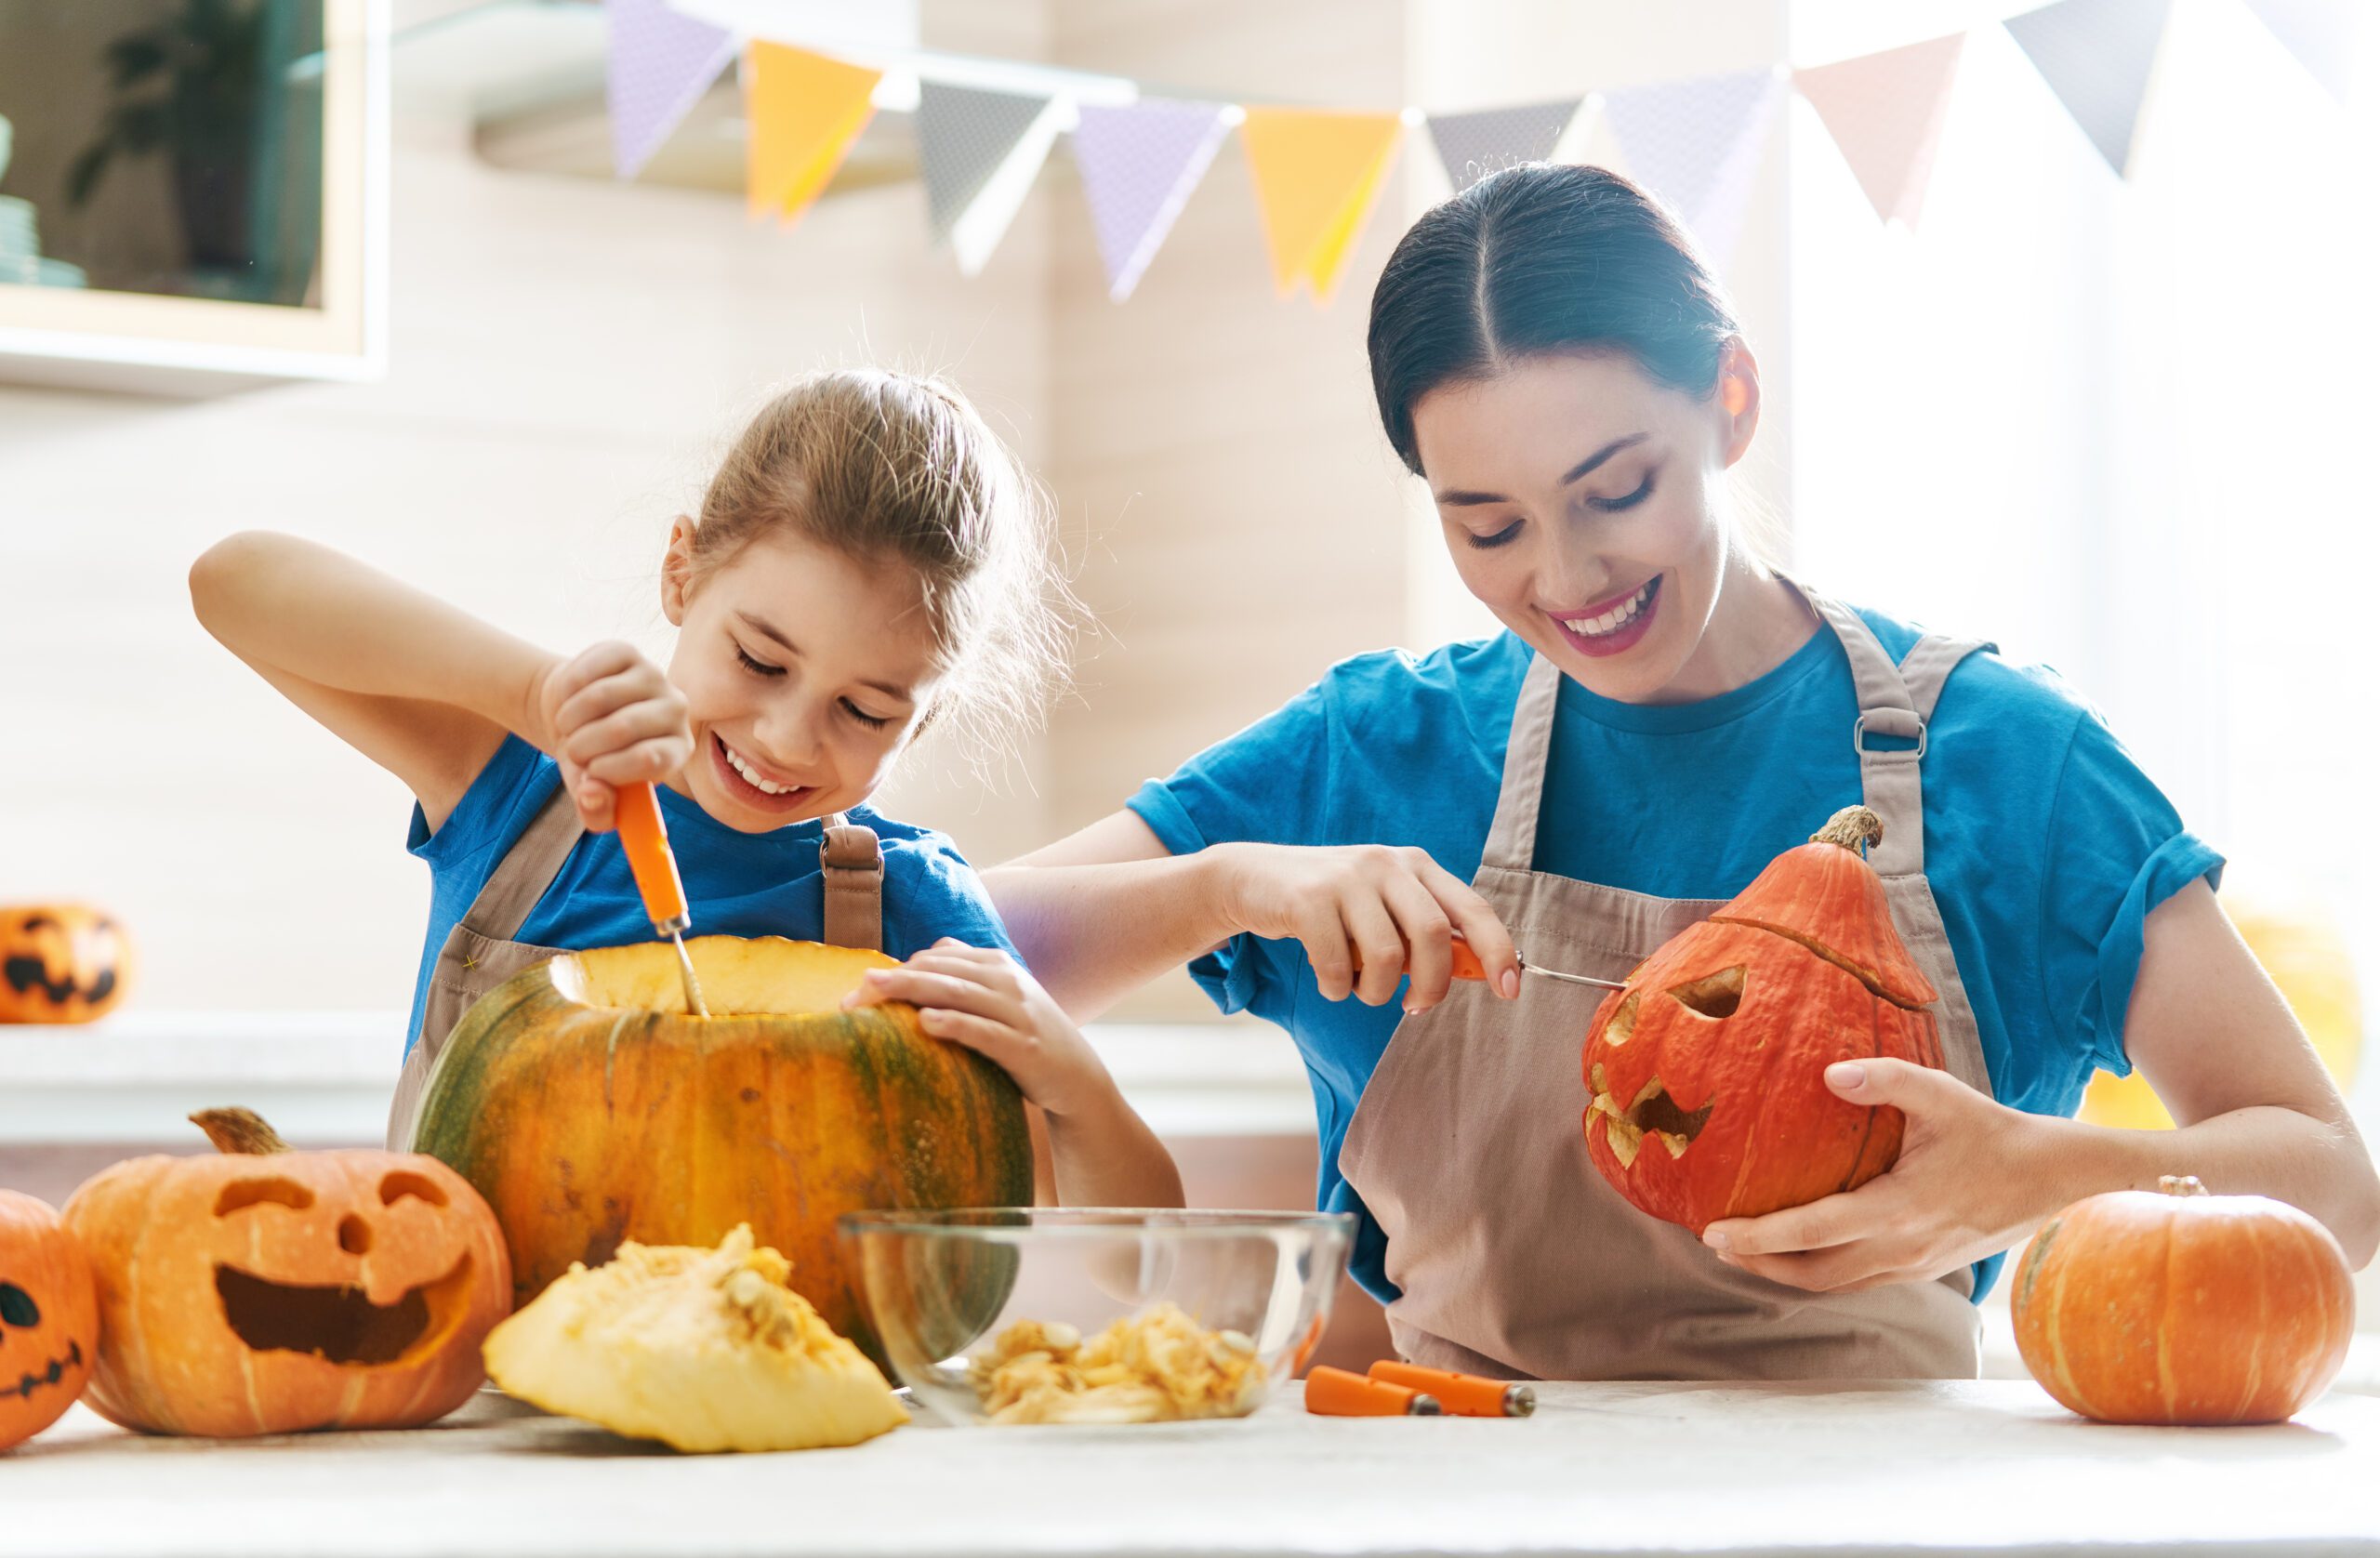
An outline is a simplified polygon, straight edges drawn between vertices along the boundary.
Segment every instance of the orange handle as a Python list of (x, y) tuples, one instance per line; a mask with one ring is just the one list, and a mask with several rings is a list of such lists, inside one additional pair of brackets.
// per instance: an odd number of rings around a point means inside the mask
[[(1450, 955), (1451, 978), (1485, 983), (1487, 974), (1475, 952), (1459, 936), (1451, 941)], [(1362, 963), (1360, 951), (1351, 948), (1355, 972), (1361, 974)]]
[(691, 919), (680, 874), (671, 851), (654, 787), (651, 782), (637, 782), (617, 786), (615, 823), (646, 912), (659, 934), (667, 935), (688, 929)]
[(1312, 1369), (1305, 1381), (1305, 1408), (1310, 1414), (1355, 1417), (1375, 1416), (1439, 1415), (1442, 1409), (1438, 1402), (1430, 1395), (1412, 1389), (1328, 1367)]
[(1368, 1378), (1432, 1394), (1448, 1414), (1466, 1417), (1497, 1418), (1530, 1416), (1535, 1407), (1535, 1393), (1527, 1385), (1511, 1384), (1481, 1377), (1436, 1369), (1385, 1359), (1371, 1366)]

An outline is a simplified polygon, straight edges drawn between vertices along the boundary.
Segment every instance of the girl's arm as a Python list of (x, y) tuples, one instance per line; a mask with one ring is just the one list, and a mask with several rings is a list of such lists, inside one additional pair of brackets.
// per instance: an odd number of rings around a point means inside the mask
[(608, 827), (612, 785), (673, 773), (691, 755), (681, 700), (654, 668), (627, 644), (604, 644), (566, 661), (334, 550), (293, 536), (253, 531), (233, 535), (203, 554), (189, 575), (194, 609), (206, 629), (298, 706), (408, 786), (435, 831), (510, 730), (562, 760), (566, 779), (589, 826)]
[(2380, 1248), (2380, 1179), (2339, 1094), (2283, 999), (2201, 880), (2182, 890), (2146, 917), (2144, 956), (2126, 1015), (2126, 1049), (2177, 1121), (2175, 1130), (2119, 1129), (2025, 1114), (1981, 1096), (1942, 1073), (1887, 1060), (1829, 1067), (1828, 1086), (1851, 1102), (1898, 1106), (1908, 1117), (1902, 1155), (1895, 1168), (1858, 1190), (1766, 1217), (1712, 1223), (1704, 1237), (1726, 1259), (1765, 1276), (1810, 1289), (1842, 1289), (1934, 1277), (2014, 1246), (2074, 1199), (2108, 1190), (2153, 1188), (2162, 1175), (2196, 1175), (2213, 1193), (2263, 1195), (2294, 1205), (2326, 1224), (2358, 1269)]
[(1323, 847), (1224, 842), (1175, 857), (1137, 814), (1124, 810), (1046, 848), (984, 873), (984, 880), (1020, 950), (1060, 1007), (1078, 1021), (1089, 1021), (1135, 988), (1245, 932), (1302, 942), (1325, 997), (1385, 1004), (1409, 970), (1408, 1010), (1421, 1010), (1442, 999), (1450, 978), (1450, 940), (1460, 933), (1478, 955), (1499, 994), (1517, 995), (1519, 974), (1510, 937), (1485, 901), (1421, 850), (1376, 845)]

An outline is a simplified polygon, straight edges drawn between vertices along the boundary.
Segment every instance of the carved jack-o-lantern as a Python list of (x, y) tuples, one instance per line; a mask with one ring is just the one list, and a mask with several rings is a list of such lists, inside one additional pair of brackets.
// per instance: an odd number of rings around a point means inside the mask
[(66, 1205), (64, 1221), (81, 1237), (97, 1276), (103, 1334), (87, 1405), (114, 1422), (144, 1431), (231, 1437), (331, 1428), (399, 1428), (426, 1424), (462, 1404), (483, 1380), (482, 1340), (510, 1310), (510, 1275), (505, 1242), (490, 1210), (469, 1183), (434, 1158), (377, 1151), (293, 1152), (247, 1111), (217, 1109), (193, 1116), (223, 1155), (212, 1157), (151, 1156), (117, 1164), (86, 1182)]
[(1591, 1156), (1606, 1180), (1640, 1210), (1699, 1232), (1711, 1221), (1795, 1207), (1866, 1182), (1897, 1160), (1904, 1124), (1900, 1111), (1848, 1103), (1825, 1086), (1823, 1069), (1834, 1061), (1890, 1057), (1937, 1067), (1944, 1063), (1928, 1005), (1937, 997), (1894, 931), (1883, 885), (1858, 850), (1882, 840), (1882, 824), (1863, 806), (1840, 812), (1812, 841), (1778, 856), (1736, 900), (1657, 950), (1600, 1006), (1584, 1047), (1583, 1065), (1591, 1100), (1583, 1123)]
[(132, 974), (132, 955), (128, 940), (114, 919), (95, 909), (72, 904), (0, 907), (0, 1023), (73, 1023), (94, 1020), (113, 1008), (122, 998)]
[(98, 1354), (99, 1319), (92, 1273), (79, 1244), (48, 1206), (30, 1196), (0, 1189), (0, 1450), (20, 1443), (53, 1423), (83, 1393)]

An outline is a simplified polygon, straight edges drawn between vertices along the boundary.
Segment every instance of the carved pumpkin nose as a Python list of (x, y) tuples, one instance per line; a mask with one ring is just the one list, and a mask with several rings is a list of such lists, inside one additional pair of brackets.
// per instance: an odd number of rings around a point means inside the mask
[(361, 1218), (353, 1214), (348, 1214), (342, 1218), (338, 1225), (337, 1235), (340, 1248), (348, 1253), (361, 1256), (368, 1253), (373, 1246), (370, 1226)]

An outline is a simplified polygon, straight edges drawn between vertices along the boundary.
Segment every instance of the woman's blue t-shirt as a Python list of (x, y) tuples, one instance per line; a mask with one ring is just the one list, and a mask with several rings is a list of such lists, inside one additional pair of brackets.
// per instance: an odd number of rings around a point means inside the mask
[[(694, 801), (663, 786), (658, 795), (698, 934), (774, 935), (816, 941), (823, 933), (822, 823), (815, 820), (760, 834), (743, 833), (717, 822)], [(451, 931), (562, 781), (555, 760), (516, 736), (509, 736), (434, 835), (416, 805), (407, 848), (432, 868), (432, 904), (406, 1043), (418, 1040), (431, 970)], [(884, 854), (884, 950), (901, 959), (945, 936), (1016, 954), (979, 877), (942, 833), (890, 820), (863, 806), (848, 815), (877, 832)], [(629, 944), (654, 935), (616, 836), (584, 834), (514, 938), (534, 944), (574, 949)]]
[[(2122, 1031), (2149, 912), (2196, 878), (2218, 880), (2222, 858), (2191, 834), (2094, 709), (2052, 672), (1983, 652), (1968, 656), (1945, 683), (1922, 759), (1925, 868), (1978, 1023), (1993, 1092), (2003, 1103), (2038, 1114), (2070, 1116), (2094, 1068), (2128, 1073)], [(1559, 691), (1534, 868), (1666, 898), (1726, 899), (1862, 790), (1850, 733), (1858, 709), (1848, 660), (1834, 633), (1823, 629), (1771, 672), (1715, 698), (1679, 706), (1616, 703), (1566, 678)], [(1220, 841), (1417, 845), (1461, 879), (1475, 877), (1493, 816), (1514, 705), (1533, 651), (1510, 632), (1419, 656), (1390, 651), (1348, 659), (1279, 710), (1142, 787), (1129, 804), (1174, 854)], [(1383, 1270), (1384, 1235), (1341, 1174), (1336, 1159), (1357, 1102), (1400, 1018), (1399, 1007), (1323, 1000), (1301, 944), (1241, 934), (1190, 969), (1223, 1011), (1251, 1010), (1291, 1033), (1310, 1071), (1322, 1149), (1317, 1205), (1360, 1215), (1354, 1274), (1377, 1297), (1395, 1296)], [(1865, 611), (1860, 614), (1897, 661), (1923, 636), (1919, 628)], [(1977, 1267), (1978, 1297), (1997, 1272), (1998, 1256)]]

